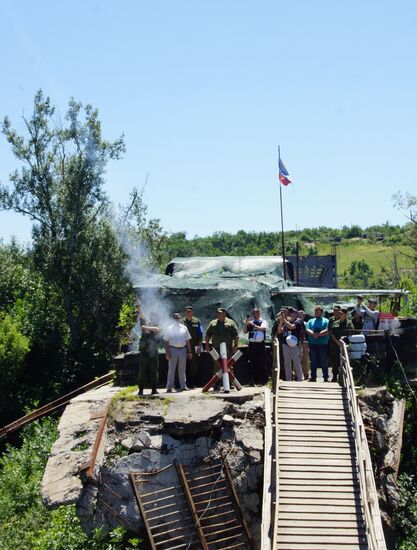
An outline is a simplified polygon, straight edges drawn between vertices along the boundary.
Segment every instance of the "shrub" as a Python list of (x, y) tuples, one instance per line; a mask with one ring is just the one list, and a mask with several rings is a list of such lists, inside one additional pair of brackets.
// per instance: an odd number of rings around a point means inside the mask
[(20, 387), (19, 380), (23, 366), (25, 357), (30, 347), (30, 342), (28, 338), (20, 332), (21, 326), (20, 322), (14, 319), (9, 314), (3, 314), (0, 318), (0, 377), (1, 381), (0, 388), (0, 415), (4, 418), (8, 417), (7, 411), (10, 411), (16, 404)]
[(47, 510), (42, 503), (40, 491), (43, 473), (52, 445), (56, 438), (57, 424), (55, 420), (50, 418), (34, 423), (24, 428), (21, 448), (16, 448), (8, 445), (4, 454), (0, 458), (0, 550), (24, 550), (131, 550), (138, 547), (139, 539), (127, 539), (126, 531), (122, 528), (117, 528), (106, 534), (99, 530), (95, 530), (92, 535), (87, 535), (82, 529), (74, 506), (65, 506), (53, 511)]

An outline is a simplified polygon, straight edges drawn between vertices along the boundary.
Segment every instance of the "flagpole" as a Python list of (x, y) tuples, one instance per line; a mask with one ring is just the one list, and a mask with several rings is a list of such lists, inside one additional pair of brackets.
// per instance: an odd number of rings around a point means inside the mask
[[(286, 271), (285, 249), (284, 230), (283, 214), (282, 193), (282, 184), (280, 180), (279, 182), (280, 196), (280, 201), (281, 223), (281, 250), (283, 262), (283, 270), (284, 280), (287, 280)], [(280, 168), (280, 147), (278, 144), (278, 171)]]

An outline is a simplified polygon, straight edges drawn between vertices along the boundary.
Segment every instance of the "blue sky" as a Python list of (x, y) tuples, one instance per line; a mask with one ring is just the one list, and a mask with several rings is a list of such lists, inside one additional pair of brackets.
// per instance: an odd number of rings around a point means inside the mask
[[(115, 203), (127, 202), (132, 187), (141, 186), (149, 173), (145, 197), (151, 217), (159, 217), (167, 231), (186, 231), (190, 237), (220, 231), (280, 230), (276, 147), (281, 144), (281, 154), (294, 183), (283, 191), (286, 230), (327, 224), (336, 227), (353, 224), (404, 223), (404, 214), (395, 210), (390, 196), (398, 190), (417, 193), (417, 3), (413, 1), (357, 0), (346, 2), (299, 0), (287, 1), (206, 0), (124, 1), (54, 1), (4, 0), (0, 3), (2, 68), (0, 116), (8, 114), (17, 128), (22, 128), (21, 115), (30, 113), (34, 92), (41, 87), (63, 117), (70, 96), (99, 108), (105, 138), (114, 139), (124, 132), (127, 149), (123, 159), (108, 166), (106, 192)], [(13, 233), (22, 241), (30, 239), (30, 223), (21, 216), (0, 212), (0, 236), (7, 241)], [(5, 184), (16, 164), (3, 137), (0, 141), (0, 181)]]

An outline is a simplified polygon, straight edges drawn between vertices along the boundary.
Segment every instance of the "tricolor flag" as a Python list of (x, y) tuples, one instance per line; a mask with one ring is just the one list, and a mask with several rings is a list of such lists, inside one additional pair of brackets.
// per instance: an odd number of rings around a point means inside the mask
[(286, 186), (291, 183), (291, 180), (288, 178), (289, 174), (284, 164), (280, 158), (279, 159), (279, 179), (282, 184)]

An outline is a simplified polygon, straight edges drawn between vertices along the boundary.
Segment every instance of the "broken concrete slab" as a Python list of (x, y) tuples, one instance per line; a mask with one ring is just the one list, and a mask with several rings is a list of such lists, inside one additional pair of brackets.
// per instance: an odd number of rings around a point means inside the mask
[(172, 401), (163, 420), (164, 432), (171, 434), (180, 435), (180, 436), (207, 432), (215, 427), (220, 426), (225, 409), (225, 405), (221, 400), (213, 399), (198, 398), (188, 401), (186, 408), (182, 399), (178, 400)]
[(247, 501), (243, 507), (246, 511), (246, 518), (257, 538), (260, 522), (260, 501), (258, 493), (262, 476), (263, 396), (258, 388), (245, 388), (238, 400), (229, 399), (231, 394), (213, 393), (204, 394), (199, 390), (167, 394), (163, 392), (153, 399), (122, 395), (111, 407), (107, 428), (102, 447), (106, 454), (97, 469), (97, 478), (94, 485), (81, 477), (79, 471), (82, 463), (88, 461), (100, 422), (100, 413), (105, 407), (105, 399), (115, 395), (120, 388), (113, 388), (111, 392), (105, 391), (85, 396), (70, 404), (60, 423), (59, 437), (53, 448), (49, 465), (45, 473), (42, 489), (45, 503), (50, 507), (76, 502), (78, 513), (87, 532), (96, 527), (108, 529), (121, 525), (136, 533), (142, 524), (129, 477), (130, 472), (160, 472), (146, 485), (150, 492), (168, 486), (173, 480), (171, 470), (175, 461), (196, 470), (214, 461), (227, 459), (239, 496), (247, 495)]
[(120, 390), (111, 386), (104, 387), (92, 390), (83, 395), (75, 397), (66, 408), (61, 418), (58, 428), (58, 437), (51, 451), (45, 470), (42, 482), (41, 491), (43, 500), (46, 506), (52, 508), (62, 504), (71, 504), (77, 502), (81, 494), (83, 487), (80, 472), (82, 465), (88, 462), (91, 456), (91, 452), (100, 423), (97, 412), (104, 410), (114, 395)]

